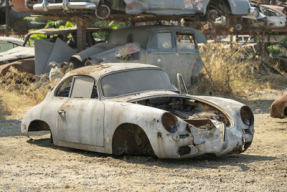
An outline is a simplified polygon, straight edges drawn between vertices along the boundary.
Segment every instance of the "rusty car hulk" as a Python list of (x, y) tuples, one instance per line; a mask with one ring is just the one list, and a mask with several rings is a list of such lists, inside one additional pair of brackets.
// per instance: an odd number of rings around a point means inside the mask
[(285, 91), (282, 95), (282, 96), (275, 100), (272, 104), (270, 108), (270, 116), (273, 118), (279, 118), (281, 119), (286, 118), (287, 112), (287, 91)]
[[(30, 32), (26, 34), (24, 41), (21, 46), (16, 47), (7, 51), (3, 52), (0, 53), (0, 66), (4, 61), (4, 63), (8, 62), (12, 62), (24, 59), (31, 58), (35, 58), (35, 53), (34, 42), (39, 37), (35, 37), (35, 35), (42, 36), (41, 39), (46, 41), (49, 42), (55, 43), (56, 39), (59, 38), (61, 39), (72, 48), (75, 49), (77, 46), (77, 28), (75, 27), (70, 27), (72, 28), (52, 29), (41, 29), (33, 31)], [(86, 33), (87, 39), (86, 43), (89, 47), (94, 45), (97, 43), (105, 41), (105, 39), (100, 39), (95, 39), (93, 36), (94, 33), (104, 33), (106, 34), (106, 38), (112, 29), (107, 28), (93, 27), (88, 27)]]
[[(117, 155), (124, 154), (138, 154), (155, 155), (160, 158), (187, 158), (210, 154), (218, 156), (230, 153), (242, 153), (251, 145), (254, 134), (254, 115), (248, 106), (233, 100), (218, 97), (196, 96), (185, 94), (172, 84), (166, 72), (157, 66), (137, 63), (112, 63), (92, 66), (88, 66), (76, 69), (66, 74), (56, 87), (49, 91), (45, 99), (39, 104), (26, 113), (22, 121), (21, 128), (22, 135), (29, 136), (30, 131), (50, 131), (52, 140), (55, 145)], [(178, 74), (179, 86), (184, 86), (183, 78)]]
[(59, 18), (68, 18), (72, 16), (84, 16), (92, 20), (107, 19), (126, 20), (130, 18), (137, 20), (144, 19), (157, 19), (169, 17), (171, 19), (177, 20), (184, 17), (188, 19), (214, 21), (218, 15), (233, 16), (240, 16), (253, 14), (254, 10), (250, 5), (249, 0), (173, 0), (171, 1), (161, 0), (88, 0), (18, 0), (9, 1), (15, 11), (39, 14), (49, 16), (55, 16)]
[[(107, 63), (130, 62), (148, 64), (152, 64), (160, 67), (166, 71), (175, 85), (177, 80), (176, 74), (181, 72), (187, 85), (191, 85), (191, 78), (199, 75), (199, 73), (203, 67), (203, 63), (199, 53), (198, 44), (207, 42), (203, 34), (199, 31), (191, 28), (176, 26), (170, 26), (160, 25), (148, 26), (127, 27), (111, 31), (105, 43), (99, 43), (83, 51), (72, 56), (70, 60), (73, 64), (75, 68), (83, 66), (86, 62), (86, 60), (90, 60), (92, 64)], [(131, 56), (123, 61), (118, 59), (119, 55), (123, 55), (124, 50), (128, 50)]]

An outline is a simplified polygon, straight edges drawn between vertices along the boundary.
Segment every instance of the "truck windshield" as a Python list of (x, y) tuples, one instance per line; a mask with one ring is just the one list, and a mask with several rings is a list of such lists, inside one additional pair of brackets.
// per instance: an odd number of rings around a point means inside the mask
[(158, 91), (159, 90), (163, 90), (178, 91), (174, 85), (173, 86), (168, 76), (165, 72), (161, 70), (147, 69), (143, 69), (139, 70), (134, 70), (121, 72), (108, 75), (102, 78), (101, 82), (103, 94), (106, 97), (114, 97), (127, 94), (133, 94), (141, 92), (151, 91), (154, 90)]

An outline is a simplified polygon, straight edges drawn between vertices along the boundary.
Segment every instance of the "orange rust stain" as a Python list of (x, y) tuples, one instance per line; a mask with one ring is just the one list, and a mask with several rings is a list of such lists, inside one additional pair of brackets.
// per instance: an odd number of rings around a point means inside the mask
[(94, 65), (96, 66), (87, 66), (78, 68), (70, 72), (70, 74), (77, 74), (84, 75), (88, 75), (92, 73), (97, 71), (101, 71), (108, 67), (109, 66), (104, 65), (106, 66), (98, 65)]

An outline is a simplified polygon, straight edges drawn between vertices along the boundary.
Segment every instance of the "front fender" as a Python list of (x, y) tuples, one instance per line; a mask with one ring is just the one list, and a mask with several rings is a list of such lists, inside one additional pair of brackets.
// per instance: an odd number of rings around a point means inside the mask
[[(105, 141), (112, 141), (110, 142), (106, 143), (108, 148), (112, 151), (112, 142), (113, 135), (116, 129), (121, 125), (127, 123), (133, 124), (137, 125), (142, 128), (144, 132), (145, 132), (156, 155), (161, 158), (178, 158), (177, 149), (179, 145), (185, 145), (190, 144), (193, 140), (192, 135), (188, 134), (190, 136), (177, 142), (173, 138), (173, 134), (167, 131), (163, 126), (161, 122), (161, 115), (167, 111), (151, 107), (135, 104), (130, 103), (108, 102), (104, 102), (105, 106), (105, 117), (104, 124), (106, 133), (106, 137)], [(186, 123), (178, 118), (178, 130), (175, 134), (186, 133), (185, 129)]]

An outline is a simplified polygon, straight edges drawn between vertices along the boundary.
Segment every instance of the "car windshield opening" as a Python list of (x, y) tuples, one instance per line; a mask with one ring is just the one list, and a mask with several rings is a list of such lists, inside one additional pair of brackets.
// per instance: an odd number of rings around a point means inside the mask
[(155, 90), (166, 90), (177, 91), (176, 86), (172, 85), (170, 80), (168, 76), (164, 71), (160, 70), (144, 69), (139, 70), (134, 70), (121, 72), (108, 75), (102, 78), (101, 82), (102, 86), (103, 94), (106, 97), (113, 97), (127, 94), (131, 94)]

